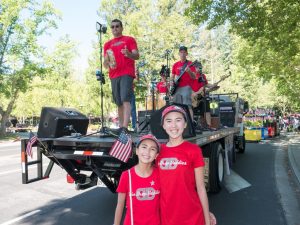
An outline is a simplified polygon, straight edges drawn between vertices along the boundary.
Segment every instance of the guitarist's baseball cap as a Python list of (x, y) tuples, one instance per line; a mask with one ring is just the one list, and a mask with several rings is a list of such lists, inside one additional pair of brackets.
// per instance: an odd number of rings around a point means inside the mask
[(187, 47), (185, 46), (180, 46), (179, 49), (179, 51), (182, 51), (183, 50), (187, 52)]

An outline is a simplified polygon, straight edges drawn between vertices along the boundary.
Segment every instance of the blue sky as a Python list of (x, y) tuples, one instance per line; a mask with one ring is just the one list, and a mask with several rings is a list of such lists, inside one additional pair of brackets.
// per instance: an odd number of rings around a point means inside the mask
[(92, 51), (92, 42), (98, 41), (96, 30), (96, 21), (103, 22), (97, 14), (97, 11), (99, 8), (101, 0), (51, 0), (55, 8), (59, 9), (62, 13), (62, 20), (58, 22), (58, 29), (50, 31), (51, 35), (46, 36), (41, 39), (41, 45), (46, 46), (51, 50), (60, 37), (64, 36), (65, 34), (69, 34), (71, 39), (79, 43), (78, 50), (80, 56), (75, 60), (74, 64), (75, 68), (74, 69), (78, 70), (81, 74), (88, 64), (87, 60), (89, 55)]

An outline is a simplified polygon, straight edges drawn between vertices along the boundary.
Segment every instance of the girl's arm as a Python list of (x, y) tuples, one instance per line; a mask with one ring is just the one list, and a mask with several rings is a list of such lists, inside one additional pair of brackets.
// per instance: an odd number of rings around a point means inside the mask
[(203, 209), (205, 220), (205, 224), (208, 225), (212, 225), (216, 224), (216, 220), (213, 214), (209, 212), (209, 207), (206, 189), (205, 190), (204, 175), (204, 167), (199, 167), (194, 169), (195, 175), (196, 185), (198, 196), (200, 200)]
[(118, 199), (116, 208), (115, 213), (114, 221), (114, 225), (120, 225), (121, 223), (121, 221), (122, 217), (125, 204), (126, 194), (127, 193), (118, 193)]

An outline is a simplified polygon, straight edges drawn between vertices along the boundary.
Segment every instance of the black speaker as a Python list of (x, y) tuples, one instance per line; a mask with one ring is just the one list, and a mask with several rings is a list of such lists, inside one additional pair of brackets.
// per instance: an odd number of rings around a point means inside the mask
[(139, 132), (142, 133), (148, 133), (150, 130), (150, 121), (151, 115), (157, 110), (147, 110), (143, 111), (138, 111), (138, 124)]
[[(169, 106), (165, 106), (160, 109), (154, 112), (151, 117), (150, 121), (150, 125), (151, 133), (159, 139), (168, 139), (168, 135), (167, 134), (163, 128), (161, 124), (161, 119), (163, 110)], [(197, 134), (195, 134), (195, 130), (192, 124), (192, 122), (188, 106), (187, 105), (179, 104), (172, 104), (172, 105), (176, 105), (181, 107), (186, 111), (187, 119), (187, 126), (184, 131), (183, 136), (185, 138), (193, 137)]]
[(56, 138), (64, 136), (68, 136), (72, 133), (79, 133), (85, 135), (87, 131), (89, 120), (86, 116), (75, 109), (69, 108), (42, 107), (41, 115), (37, 135), (40, 138)]
[(236, 111), (235, 106), (235, 102), (220, 102), (219, 105), (220, 119), (220, 123), (224, 126), (230, 127), (234, 127), (235, 123), (235, 117)]

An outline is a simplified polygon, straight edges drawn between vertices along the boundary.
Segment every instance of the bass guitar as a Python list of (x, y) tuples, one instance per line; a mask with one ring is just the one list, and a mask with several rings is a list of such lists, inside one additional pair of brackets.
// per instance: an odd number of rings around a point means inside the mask
[(198, 100), (200, 96), (203, 97), (204, 97), (204, 93), (208, 93), (216, 90), (220, 88), (220, 86), (218, 86), (219, 83), (227, 78), (231, 76), (231, 72), (230, 71), (228, 75), (225, 75), (221, 76), (220, 80), (211, 85), (211, 87), (207, 88), (206, 85), (200, 88), (200, 89), (197, 94), (192, 97), (192, 105), (194, 108), (198, 106), (200, 102), (199, 100)]
[(179, 76), (176, 77), (173, 83), (173, 85), (170, 89), (170, 94), (172, 97), (175, 93), (177, 89), (179, 82), (180, 79), (186, 71), (188, 67), (189, 68), (193, 66), (199, 66), (200, 64), (201, 63), (197, 60), (195, 60), (195, 61), (191, 63), (192, 64), (186, 66), (181, 72)]

